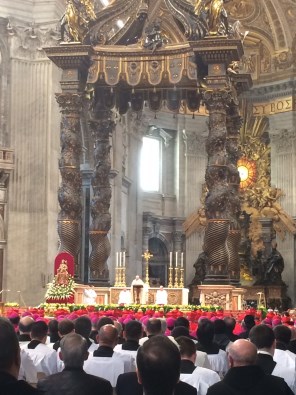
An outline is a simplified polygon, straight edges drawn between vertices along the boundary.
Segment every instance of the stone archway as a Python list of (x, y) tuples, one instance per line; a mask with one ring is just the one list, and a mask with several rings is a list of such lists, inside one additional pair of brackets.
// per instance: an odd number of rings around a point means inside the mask
[(149, 250), (153, 255), (149, 263), (149, 271), (150, 287), (157, 287), (161, 285), (167, 286), (167, 281), (168, 277), (167, 273), (169, 261), (169, 256), (167, 248), (164, 242), (160, 239), (156, 237), (151, 237), (148, 242)]

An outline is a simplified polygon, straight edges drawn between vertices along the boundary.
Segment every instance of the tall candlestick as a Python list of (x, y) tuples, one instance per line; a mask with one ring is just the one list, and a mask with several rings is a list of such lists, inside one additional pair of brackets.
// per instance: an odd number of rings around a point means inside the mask
[(177, 269), (178, 266), (178, 252), (174, 253), (176, 254), (176, 258), (175, 265)]
[(173, 252), (170, 252), (170, 266), (168, 267), (172, 268), (172, 262)]
[(122, 263), (122, 252), (119, 252), (119, 267), (121, 267)]
[(183, 268), (183, 257), (184, 253), (182, 251), (181, 256), (181, 268)]
[(118, 258), (118, 252), (116, 252), (116, 268), (118, 268), (118, 260), (119, 256)]

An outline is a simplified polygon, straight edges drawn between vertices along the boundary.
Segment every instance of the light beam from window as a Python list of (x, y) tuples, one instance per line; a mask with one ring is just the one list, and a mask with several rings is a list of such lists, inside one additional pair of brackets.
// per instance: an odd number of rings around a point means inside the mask
[(158, 139), (147, 137), (143, 137), (143, 144), (141, 153), (140, 172), (140, 184), (142, 189), (147, 192), (159, 192), (160, 188), (160, 142)]

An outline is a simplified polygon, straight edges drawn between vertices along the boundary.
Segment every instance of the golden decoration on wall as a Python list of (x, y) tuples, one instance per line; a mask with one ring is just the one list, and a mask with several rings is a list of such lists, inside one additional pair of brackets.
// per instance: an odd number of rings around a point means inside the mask
[[(240, 148), (242, 156), (238, 163), (241, 179), (240, 188), (241, 210), (252, 216), (249, 228), (249, 237), (251, 241), (251, 255), (256, 256), (257, 252), (264, 249), (262, 234), (261, 218), (271, 218), (274, 230), (279, 238), (284, 239), (287, 231), (296, 235), (296, 223), (288, 213), (281, 207), (280, 200), (285, 194), (281, 189), (271, 186), (271, 173), (270, 144), (268, 132), (268, 118), (264, 116), (254, 116), (252, 106), (246, 102), (242, 102), (241, 109), (241, 116), (245, 121), (242, 126), (240, 132)], [(198, 208), (195, 212), (189, 215), (183, 224), (183, 228), (187, 237), (196, 232), (200, 232), (204, 230), (207, 222), (204, 213), (204, 200), (201, 199), (202, 206)], [(205, 197), (205, 190), (201, 195)]]
[(256, 162), (248, 159), (249, 158), (243, 157), (242, 158), (238, 160), (237, 167), (240, 174), (240, 178), (241, 180), (240, 184), (240, 188), (243, 189), (249, 188), (255, 183), (257, 174)]
[[(287, 231), (296, 234), (296, 225), (292, 218), (281, 207), (279, 200), (284, 195), (283, 191), (275, 187), (271, 187), (271, 172), (270, 145), (268, 133), (268, 120), (265, 116), (253, 117), (252, 107), (245, 102), (242, 102), (242, 115), (245, 120), (240, 132), (240, 149), (243, 155), (240, 163), (247, 163), (252, 172), (247, 174), (253, 175), (252, 181), (247, 179), (241, 183), (241, 192), (242, 210), (251, 215), (251, 220), (249, 230), (249, 237), (251, 241), (251, 252), (254, 257), (258, 251), (264, 249), (262, 234), (262, 227), (259, 218), (266, 217), (273, 219), (273, 227), (277, 235), (283, 240)], [(243, 188), (244, 182), (249, 182), (248, 188)]]

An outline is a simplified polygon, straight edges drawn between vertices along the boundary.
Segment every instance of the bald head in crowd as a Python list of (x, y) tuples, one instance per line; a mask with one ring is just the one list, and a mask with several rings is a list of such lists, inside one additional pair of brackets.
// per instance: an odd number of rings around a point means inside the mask
[(255, 345), (247, 340), (243, 339), (240, 339), (236, 341), (228, 348), (228, 354), (230, 367), (236, 367), (254, 365), (256, 360), (257, 354), (257, 349)]
[(100, 346), (107, 346), (113, 348), (116, 346), (118, 338), (118, 332), (115, 326), (111, 324), (107, 324), (107, 325), (102, 326), (99, 331), (97, 338), (97, 342), (98, 342)]
[(35, 321), (34, 320), (31, 316), (24, 316), (26, 317), (22, 317), (19, 322), (19, 331), (22, 335), (22, 333), (30, 334), (32, 327)]

